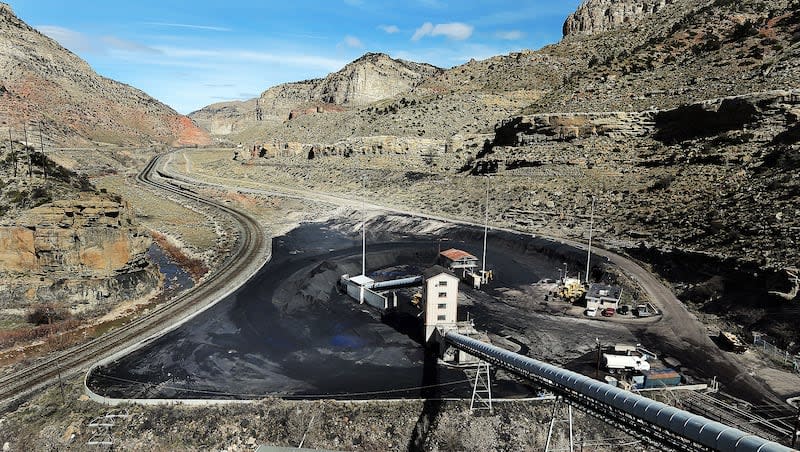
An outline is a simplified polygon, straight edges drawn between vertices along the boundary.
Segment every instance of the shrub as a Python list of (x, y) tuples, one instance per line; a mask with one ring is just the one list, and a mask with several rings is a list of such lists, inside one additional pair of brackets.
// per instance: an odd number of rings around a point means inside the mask
[(68, 310), (62, 307), (58, 307), (51, 304), (41, 304), (36, 306), (29, 311), (26, 318), (27, 322), (38, 326), (41, 325), (56, 323), (69, 319), (71, 315)]

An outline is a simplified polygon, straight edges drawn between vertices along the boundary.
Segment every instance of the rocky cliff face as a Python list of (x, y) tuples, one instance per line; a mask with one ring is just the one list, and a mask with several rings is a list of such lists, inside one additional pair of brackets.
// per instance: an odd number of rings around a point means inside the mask
[(378, 53), (368, 53), (347, 65), (341, 70), (328, 76), (317, 85), (313, 87), (311, 95), (313, 99), (318, 99), (322, 102), (348, 106), (361, 106), (392, 97), (410, 90), (426, 79), (438, 74), (441, 70), (431, 65), (393, 59), (387, 55)]
[(291, 115), (293, 119), (301, 114), (343, 111), (330, 106), (357, 107), (390, 98), (409, 90), (442, 71), (434, 66), (395, 59), (384, 54), (369, 53), (347, 65), (341, 70), (323, 78), (279, 85), (266, 90), (258, 99), (258, 105), (262, 111), (262, 121), (256, 121), (256, 99), (243, 102), (230, 102), (213, 104), (189, 115), (192, 119), (215, 134), (224, 135), (236, 133), (251, 127), (280, 124), (288, 120), (293, 111), (300, 114)]
[(76, 199), (55, 201), (32, 209), (0, 227), (0, 305), (18, 307), (41, 301), (96, 304), (103, 302), (117, 302), (141, 296), (153, 289), (159, 281), (158, 270), (147, 261), (146, 252), (152, 241), (135, 225), (132, 213), (125, 203), (108, 197), (84, 193)]
[(672, 2), (674, 0), (586, 0), (575, 13), (571, 14), (564, 23), (563, 30), (563, 36), (578, 34), (592, 34), (607, 31), (624, 24), (634, 24), (643, 17), (657, 12)]
[(9, 112), (8, 118), (3, 119), (3, 124), (19, 130), (28, 116), (42, 116), (45, 134), (53, 141), (65, 144), (86, 144), (91, 141), (121, 144), (148, 145), (153, 142), (171, 145), (207, 144), (210, 140), (206, 132), (200, 129), (190, 120), (141, 91), (124, 84), (99, 76), (85, 62), (53, 40), (43, 35), (15, 16), (10, 6), (0, 3), (0, 96), (0, 110)]

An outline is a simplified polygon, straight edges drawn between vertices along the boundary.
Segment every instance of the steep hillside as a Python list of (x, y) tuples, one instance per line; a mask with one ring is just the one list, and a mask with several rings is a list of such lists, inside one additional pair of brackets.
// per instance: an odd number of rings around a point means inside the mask
[[(528, 113), (544, 112), (635, 110), (670, 107), (685, 103), (764, 90), (800, 88), (800, 3), (796, 0), (713, 0), (709, 1), (671, 0), (653, 14), (642, 14), (614, 27), (596, 27), (593, 32), (570, 34), (560, 43), (543, 50), (549, 53), (574, 57), (577, 64), (565, 77), (564, 82), (529, 108)], [(588, 0), (577, 14), (593, 5), (603, 5), (608, 0)], [(642, 2), (632, 0), (624, 3), (637, 4)]]
[(15, 16), (10, 6), (0, 3), (0, 109), (3, 113), (3, 125), (18, 131), (24, 123), (42, 123), (45, 133), (50, 140), (64, 144), (85, 144), (91, 141), (105, 143), (147, 145), (154, 143), (173, 145), (205, 144), (209, 142), (208, 135), (190, 120), (139, 90), (96, 74), (88, 64), (49, 38), (40, 33)]
[(263, 129), (280, 124), (286, 120), (307, 114), (344, 111), (346, 107), (360, 107), (407, 92), (428, 78), (442, 72), (434, 66), (396, 59), (380, 53), (369, 53), (324, 78), (284, 84), (273, 87), (262, 93), (258, 100), (258, 105), (262, 111), (262, 121), (256, 121), (256, 99), (243, 102), (226, 102), (213, 104), (190, 114), (191, 118), (214, 134), (221, 135), (233, 134), (251, 128)]

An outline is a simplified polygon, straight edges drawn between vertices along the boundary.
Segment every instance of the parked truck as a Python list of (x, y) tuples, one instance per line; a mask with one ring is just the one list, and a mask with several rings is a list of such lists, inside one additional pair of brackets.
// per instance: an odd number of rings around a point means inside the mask
[(737, 353), (744, 353), (747, 348), (745, 344), (734, 334), (726, 331), (720, 331), (718, 338), (719, 343), (722, 347)]

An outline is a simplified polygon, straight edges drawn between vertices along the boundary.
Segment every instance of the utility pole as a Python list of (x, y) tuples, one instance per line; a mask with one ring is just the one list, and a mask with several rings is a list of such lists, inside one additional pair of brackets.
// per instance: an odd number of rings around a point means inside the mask
[(14, 167), (14, 176), (16, 179), (17, 175), (17, 163), (16, 154), (14, 150), (13, 149), (13, 145), (11, 128), (9, 127), (8, 131), (9, 135), (9, 150), (11, 153), (12, 158)]
[(27, 151), (28, 157), (28, 174), (29, 178), (32, 178), (32, 156), (29, 147), (28, 143), (27, 128), (27, 124), (26, 122), (23, 126), (25, 141), (25, 150)]
[(593, 226), (593, 221), (595, 205), (595, 198), (596, 197), (592, 196), (591, 209), (590, 223), (588, 245), (587, 258), (586, 269), (586, 273), (585, 280), (588, 285), (589, 282), (590, 267), (591, 251), (592, 242)]
[[(61, 375), (61, 371), (60, 366), (57, 358), (55, 361), (59, 383), (62, 402), (62, 407), (65, 403), (65, 396), (63, 383)], [(46, 309), (47, 317), (49, 326), (52, 326), (52, 308), (48, 306)], [(52, 335), (52, 331), (48, 334)]]
[(47, 181), (47, 161), (45, 157), (45, 153), (43, 144), (42, 121), (39, 121), (39, 133), (40, 137), (41, 157), (42, 161), (41, 163), (43, 170), (44, 180)]
[(59, 379), (60, 393), (62, 401), (62, 406), (66, 405), (65, 404), (65, 397), (64, 386), (62, 378), (60, 365), (58, 361), (58, 359), (56, 359), (55, 364), (56, 364), (58, 379)]

